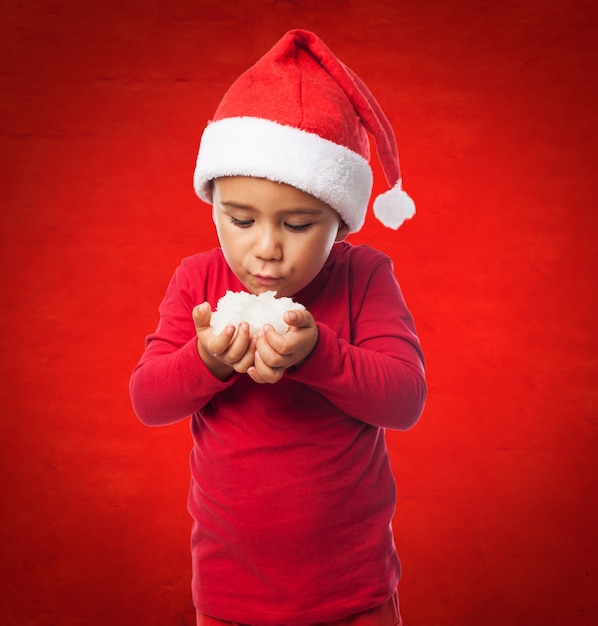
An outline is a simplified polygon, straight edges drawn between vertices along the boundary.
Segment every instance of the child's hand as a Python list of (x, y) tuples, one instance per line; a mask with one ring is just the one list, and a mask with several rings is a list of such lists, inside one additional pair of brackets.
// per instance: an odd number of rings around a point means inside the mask
[(245, 323), (239, 324), (238, 333), (233, 325), (227, 326), (219, 335), (215, 335), (213, 329), (210, 325), (211, 309), (209, 303), (205, 302), (194, 308), (192, 313), (197, 335), (197, 349), (202, 360), (215, 376), (224, 381), (233, 371), (244, 373), (254, 364), (255, 340), (249, 336), (249, 325)]
[(300, 365), (311, 354), (318, 340), (318, 328), (312, 315), (306, 310), (294, 310), (284, 313), (284, 320), (291, 328), (283, 335), (279, 334), (275, 329), (268, 325), (257, 335), (254, 358), (255, 364), (247, 369), (247, 373), (257, 383), (275, 383), (281, 378), (287, 368)]

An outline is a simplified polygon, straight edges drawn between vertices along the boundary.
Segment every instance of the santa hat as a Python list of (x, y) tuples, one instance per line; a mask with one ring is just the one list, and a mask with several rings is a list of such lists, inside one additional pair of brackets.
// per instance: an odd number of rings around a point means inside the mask
[(194, 188), (199, 197), (208, 203), (212, 202), (210, 180), (227, 176), (252, 176), (289, 184), (316, 197), (336, 210), (352, 232), (359, 231), (364, 222), (373, 183), (368, 133), (373, 137), (389, 189), (374, 201), (373, 209), (376, 216), (385, 226), (395, 229), (416, 212), (411, 198), (403, 191), (395, 136), (388, 120), (368, 88), (354, 72), (340, 61), (315, 34), (302, 30), (291, 30), (255, 64), (233, 83), (203, 133), (194, 174)]

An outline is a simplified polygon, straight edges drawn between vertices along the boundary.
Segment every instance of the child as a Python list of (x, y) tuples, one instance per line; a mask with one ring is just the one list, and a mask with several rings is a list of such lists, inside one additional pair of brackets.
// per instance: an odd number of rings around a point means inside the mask
[[(395, 506), (395, 489), (383, 429), (406, 430), (415, 424), (423, 409), (426, 390), (422, 351), (389, 258), (372, 248), (343, 241), (348, 234), (359, 230), (364, 221), (372, 185), (367, 131), (373, 136), (391, 190), (376, 200), (373, 211), (384, 224), (395, 229), (415, 212), (413, 203), (402, 190), (396, 144), (390, 124), (364, 83), (311, 32), (292, 30), (232, 85), (203, 134), (193, 182), (198, 196), (211, 205), (221, 247), (185, 259), (175, 273), (160, 308), (160, 321), (131, 377), (131, 398), (139, 420), (149, 425), (165, 425), (191, 416), (193, 442), (188, 508), (195, 522), (192, 531), (193, 595), (199, 625), (234, 623), (261, 626), (304, 626), (324, 623), (391, 626), (401, 623), (396, 591), (401, 572), (390, 525)], [(216, 335), (210, 326), (211, 312), (227, 290), (258, 294), (272, 290), (306, 307), (284, 313), (289, 331), (281, 335), (268, 324), (253, 338), (245, 322)]]

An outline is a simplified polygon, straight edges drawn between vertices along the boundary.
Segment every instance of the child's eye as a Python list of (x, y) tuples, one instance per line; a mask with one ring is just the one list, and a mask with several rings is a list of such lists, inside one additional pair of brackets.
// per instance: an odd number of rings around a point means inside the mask
[(287, 229), (293, 232), (304, 232), (308, 230), (312, 225), (311, 223), (298, 225), (296, 224), (292, 224), (286, 223), (285, 225)]
[(253, 219), (241, 220), (232, 216), (229, 216), (232, 224), (240, 228), (247, 228), (251, 226), (253, 222)]

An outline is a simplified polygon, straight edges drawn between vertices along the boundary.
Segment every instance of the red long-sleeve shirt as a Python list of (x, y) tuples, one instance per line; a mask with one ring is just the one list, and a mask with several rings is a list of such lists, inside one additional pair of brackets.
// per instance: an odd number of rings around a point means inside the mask
[(189, 510), (195, 521), (192, 534), (193, 598), (199, 611), (222, 619), (250, 624), (299, 626), (332, 620), (382, 604), (395, 592), (401, 567), (394, 546), (391, 524), (395, 506), (395, 488), (384, 437), (384, 428), (404, 430), (412, 426), (422, 413), (426, 392), (423, 358), (415, 330), (388, 257), (366, 246), (356, 246), (343, 242), (335, 245), (321, 273), (294, 298), (312, 312), (320, 332), (315, 350), (301, 367), (287, 371), (278, 383), (259, 385), (245, 375), (234, 374), (224, 382), (214, 377), (199, 358), (191, 313), (193, 306), (207, 300), (214, 307), (227, 290), (243, 290), (218, 249), (185, 259), (175, 273), (160, 308), (160, 321), (156, 332), (148, 337), (145, 351), (131, 378), (131, 398), (138, 417), (148, 425), (168, 424), (191, 415), (193, 441)]

